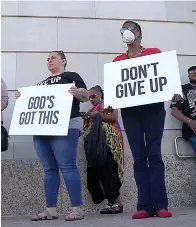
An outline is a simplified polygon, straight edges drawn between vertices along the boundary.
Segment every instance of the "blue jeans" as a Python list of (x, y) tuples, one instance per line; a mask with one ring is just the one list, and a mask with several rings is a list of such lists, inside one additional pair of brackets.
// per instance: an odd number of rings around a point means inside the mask
[(190, 143), (194, 151), (196, 152), (196, 136), (193, 136), (188, 139), (188, 140)]
[(121, 112), (123, 122), (128, 141), (131, 149), (134, 161), (134, 175), (136, 183), (138, 190), (138, 199), (137, 210), (139, 211), (144, 210), (152, 213), (161, 209), (168, 209), (168, 200), (166, 191), (165, 180), (165, 171), (164, 164), (162, 160), (161, 149), (161, 144), (164, 127), (165, 117), (165, 110), (161, 109), (160, 111), (154, 113), (146, 110), (144, 113), (140, 112), (136, 115), (125, 115)]
[(61, 170), (71, 202), (72, 206), (82, 206), (82, 196), (81, 181), (79, 172), (77, 168), (76, 160), (78, 140), (81, 133), (78, 129), (69, 129), (67, 136), (33, 136), (34, 146), (36, 151), (44, 170), (44, 185), (46, 200), (46, 204), (47, 208), (52, 207), (57, 207), (57, 201), (60, 183), (59, 169)]

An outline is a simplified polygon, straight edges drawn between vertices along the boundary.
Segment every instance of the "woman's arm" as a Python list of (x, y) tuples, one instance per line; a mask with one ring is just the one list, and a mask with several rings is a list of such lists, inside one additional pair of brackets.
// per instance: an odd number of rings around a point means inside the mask
[(81, 102), (83, 102), (83, 103), (88, 101), (89, 99), (88, 95), (88, 91), (84, 88), (78, 88), (77, 91), (76, 95), (73, 96)]
[(75, 87), (71, 89), (73, 91), (69, 92), (77, 99), (81, 102), (87, 102), (89, 100), (87, 88), (85, 83), (78, 73), (72, 72), (71, 77), (71, 81), (72, 79), (75, 85)]
[(7, 108), (8, 104), (8, 100), (9, 100), (8, 94), (7, 87), (4, 81), (2, 79), (1, 82), (1, 111), (2, 111)]

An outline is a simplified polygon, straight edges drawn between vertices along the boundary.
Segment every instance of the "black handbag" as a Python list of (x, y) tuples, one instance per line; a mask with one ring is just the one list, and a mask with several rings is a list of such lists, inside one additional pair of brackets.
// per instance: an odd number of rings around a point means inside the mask
[(106, 138), (102, 127), (102, 123), (101, 116), (98, 114), (96, 114), (94, 119), (93, 124), (89, 133), (85, 141), (84, 142), (84, 147), (86, 156), (87, 164), (88, 167), (99, 167), (103, 166), (106, 162), (107, 158), (107, 153)]
[(1, 126), (1, 152), (7, 151), (9, 146), (9, 141), (8, 140), (9, 136), (6, 128), (2, 125)]

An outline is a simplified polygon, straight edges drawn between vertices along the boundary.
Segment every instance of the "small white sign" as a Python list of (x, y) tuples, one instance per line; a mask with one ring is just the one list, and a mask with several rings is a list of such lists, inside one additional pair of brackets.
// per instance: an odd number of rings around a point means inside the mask
[(171, 100), (173, 95), (176, 93), (182, 95), (181, 83), (178, 64), (177, 58), (176, 51), (170, 51), (162, 53), (145, 56), (122, 61), (109, 63), (104, 65), (104, 108), (111, 106), (116, 109), (142, 105), (161, 102), (167, 101)]
[(62, 136), (66, 136), (68, 132), (69, 123), (73, 97), (68, 91), (73, 84), (59, 84), (61, 85), (41, 86), (36, 86), (20, 88), (19, 90), (21, 95), (16, 101), (9, 131), (9, 135), (43, 135)]

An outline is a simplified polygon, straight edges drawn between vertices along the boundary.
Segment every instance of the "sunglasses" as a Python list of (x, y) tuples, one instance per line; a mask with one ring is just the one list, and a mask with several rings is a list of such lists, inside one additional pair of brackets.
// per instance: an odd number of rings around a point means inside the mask
[(96, 98), (96, 94), (93, 94), (89, 96), (89, 101), (91, 99), (95, 99)]
[(124, 31), (127, 30), (131, 31), (135, 29), (137, 29), (137, 27), (135, 26), (127, 26), (129, 27), (124, 28), (126, 27), (121, 28), (120, 31), (121, 35), (123, 35)]

